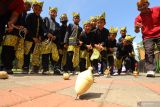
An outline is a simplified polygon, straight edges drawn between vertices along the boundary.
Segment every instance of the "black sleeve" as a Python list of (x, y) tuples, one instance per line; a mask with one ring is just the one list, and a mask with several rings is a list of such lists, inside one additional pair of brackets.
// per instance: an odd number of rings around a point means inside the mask
[(59, 23), (56, 23), (56, 28), (54, 33), (55, 33), (56, 38), (55, 43), (56, 43), (58, 48), (60, 48), (60, 45), (61, 41), (60, 43), (61, 38), (60, 31), (60, 27)]
[(27, 39), (32, 40), (34, 36), (34, 33), (32, 27), (33, 22), (32, 24), (32, 18), (33, 20), (32, 14), (28, 14), (26, 18), (26, 27), (28, 31), (28, 34)]
[(132, 43), (130, 46), (129, 44), (129, 53), (133, 52), (134, 50)]
[(49, 28), (50, 24), (49, 26), (49, 21), (48, 17), (46, 17), (43, 19), (44, 27), (44, 32), (46, 36), (49, 32)]
[(104, 47), (107, 47), (108, 41), (109, 31), (110, 30), (106, 29), (106, 32), (104, 40), (105, 40), (104, 43)]
[(41, 38), (44, 38), (44, 25), (42, 17), (40, 20), (40, 24), (39, 35)]
[(113, 44), (111, 48), (112, 48), (116, 47), (117, 43), (116, 38), (113, 42)]
[(121, 44), (119, 43), (117, 44), (117, 48), (116, 55), (117, 59), (120, 59), (121, 57), (120, 52), (121, 48)]
[(79, 37), (79, 40), (83, 42), (81, 47), (84, 49), (86, 48), (86, 44), (85, 40), (86, 38), (85, 37), (85, 33), (83, 32), (82, 31)]
[(93, 46), (99, 42), (97, 41), (98, 39), (96, 35), (96, 29), (92, 31), (93, 35), (92, 40), (92, 46), (95, 47)]
[(69, 40), (69, 35), (71, 31), (71, 24), (69, 24), (64, 38), (64, 44), (68, 44)]
[(91, 31), (91, 45), (93, 48), (94, 44), (94, 33), (95, 32)]

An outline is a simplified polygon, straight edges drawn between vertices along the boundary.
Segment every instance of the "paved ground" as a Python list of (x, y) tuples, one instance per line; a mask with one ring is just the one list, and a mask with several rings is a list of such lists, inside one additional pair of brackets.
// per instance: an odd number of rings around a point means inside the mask
[[(110, 78), (107, 78), (103, 76), (97, 77), (95, 77), (95, 82), (91, 87), (85, 94), (81, 96), (79, 100), (75, 100), (76, 94), (74, 90), (74, 86), (76, 78), (76, 75), (70, 77), (70, 80), (63, 80), (62, 76), (50, 75), (51, 76), (33, 75), (28, 75), (17, 74), (13, 75), (10, 75), (8, 80), (0, 80), (0, 107), (83, 107), (137, 107), (137, 102), (150, 101), (154, 101), (160, 102), (160, 77), (159, 73), (155, 78), (147, 78), (146, 79), (145, 74), (140, 74), (140, 76), (136, 78), (130, 75), (119, 76), (115, 76)], [(152, 105), (149, 106), (146, 105), (142, 107), (155, 107)]]

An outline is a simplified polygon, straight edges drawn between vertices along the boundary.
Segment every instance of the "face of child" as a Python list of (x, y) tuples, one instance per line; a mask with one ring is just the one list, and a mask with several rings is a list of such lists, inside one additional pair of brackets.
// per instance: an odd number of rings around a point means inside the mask
[(117, 34), (115, 33), (110, 33), (109, 36), (110, 40), (112, 40), (113, 41), (116, 37)]
[(85, 32), (89, 33), (91, 29), (91, 24), (85, 24), (84, 27)]
[(25, 3), (24, 6), (25, 9), (23, 10), (27, 11), (25, 12), (30, 11), (31, 7), (31, 4), (29, 3)]
[(73, 21), (75, 24), (79, 24), (80, 20), (80, 18), (79, 17), (75, 17), (74, 16)]
[(124, 46), (126, 46), (130, 44), (127, 40), (123, 39), (123, 41), (122, 41)]
[(97, 23), (97, 21), (95, 20), (91, 20), (91, 25), (92, 27), (96, 27)]
[(66, 25), (68, 21), (68, 18), (66, 17), (62, 17), (61, 19), (60, 17), (60, 22), (64, 25)]
[(62, 17), (61, 16), (60, 21), (68, 21), (67, 17)]
[(33, 7), (33, 11), (36, 15), (40, 15), (40, 14), (42, 11), (42, 7), (38, 5), (34, 5)]
[(122, 37), (125, 37), (126, 35), (126, 30), (121, 30), (120, 33)]
[(55, 19), (57, 15), (57, 13), (54, 9), (53, 11), (50, 11), (50, 14), (51, 18)]
[(99, 29), (103, 29), (105, 24), (105, 20), (99, 19), (101, 20), (97, 20), (97, 26)]

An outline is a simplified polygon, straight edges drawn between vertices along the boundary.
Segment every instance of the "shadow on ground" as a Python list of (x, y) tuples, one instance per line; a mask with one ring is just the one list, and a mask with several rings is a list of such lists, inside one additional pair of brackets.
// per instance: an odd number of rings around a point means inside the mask
[(78, 98), (82, 100), (87, 100), (96, 98), (100, 98), (103, 93), (87, 93), (82, 95)]

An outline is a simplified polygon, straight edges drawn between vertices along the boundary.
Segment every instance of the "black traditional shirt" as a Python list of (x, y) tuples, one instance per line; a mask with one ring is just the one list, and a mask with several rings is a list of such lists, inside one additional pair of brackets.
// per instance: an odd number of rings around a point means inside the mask
[(69, 24), (67, 30), (64, 41), (65, 44), (72, 45), (77, 45), (78, 44), (78, 40), (80, 35), (82, 31), (82, 28), (78, 25), (73, 24)]
[(83, 43), (81, 47), (79, 48), (82, 50), (87, 49), (86, 46), (87, 45), (92, 45), (93, 43), (93, 32), (86, 33), (85, 31), (82, 31), (80, 37), (79, 36), (80, 41), (84, 42)]
[(39, 37), (43, 38), (44, 34), (44, 24), (42, 19), (41, 16), (37, 16), (35, 13), (31, 13), (27, 15), (26, 20), (26, 28), (28, 29), (28, 33), (26, 37), (26, 40), (31, 41), (33, 41), (33, 38), (36, 37), (38, 38)]

